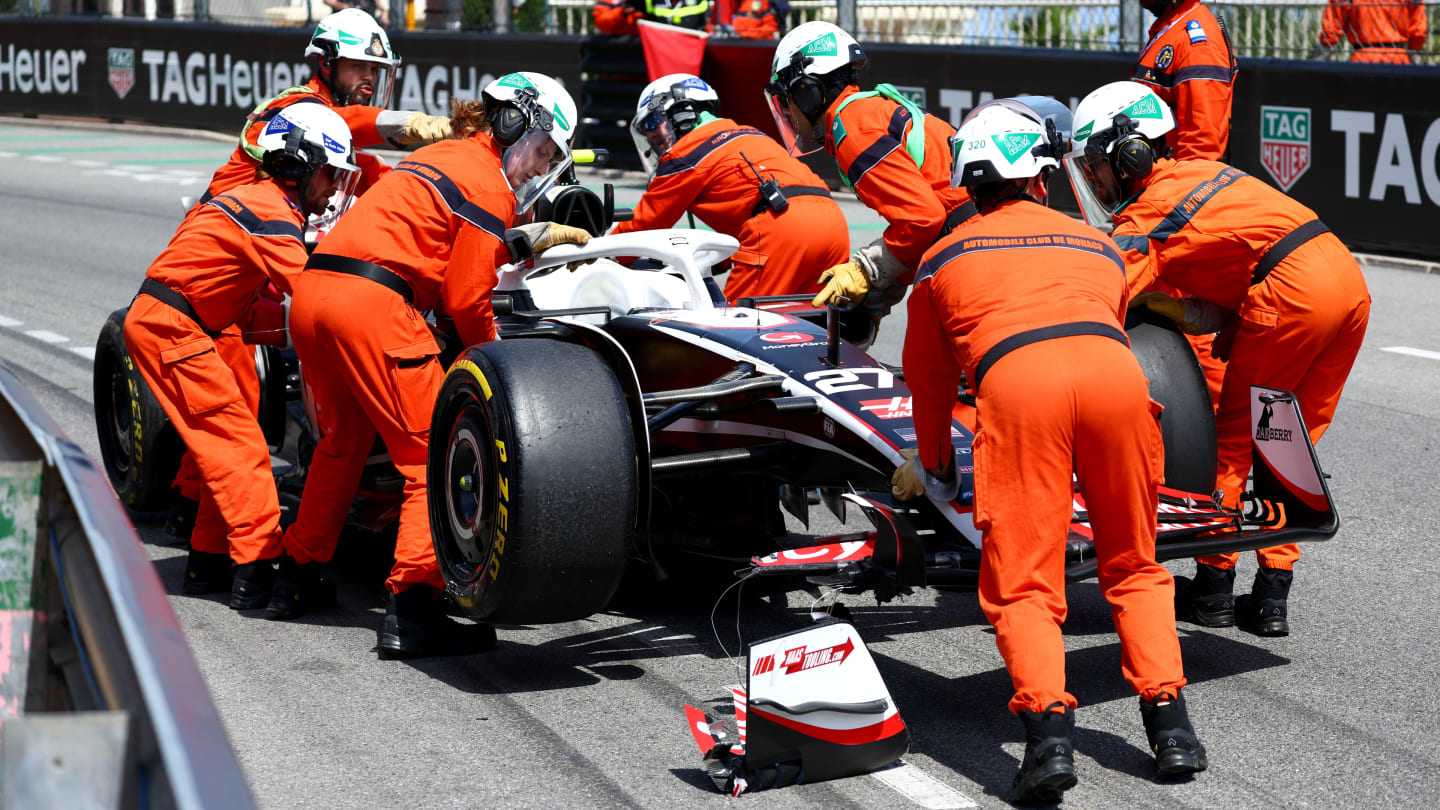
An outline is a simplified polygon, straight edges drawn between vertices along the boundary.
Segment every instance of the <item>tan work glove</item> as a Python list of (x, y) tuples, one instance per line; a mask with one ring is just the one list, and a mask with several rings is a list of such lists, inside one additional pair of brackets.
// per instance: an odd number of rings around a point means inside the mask
[(416, 112), (408, 120), (400, 138), (401, 143), (407, 145), (425, 143), (431, 143), (448, 138), (451, 134), (451, 123), (449, 118), (429, 115), (421, 112)]
[(818, 281), (825, 287), (812, 299), (812, 306), (817, 308), (824, 307), (833, 300), (840, 297), (846, 298), (852, 303), (858, 303), (868, 292), (870, 288), (869, 280), (860, 265), (852, 260), (832, 267), (824, 271)]
[(1219, 330), (1230, 320), (1232, 313), (1223, 307), (1192, 296), (1180, 299), (1158, 292), (1148, 292), (1135, 296), (1128, 305), (1133, 308), (1142, 305), (1151, 311), (1161, 315), (1174, 322), (1183, 333), (1194, 335), (1211, 334)]
[(417, 111), (395, 111), (387, 110), (379, 113), (376, 119), (376, 129), (382, 138), (398, 146), (411, 146), (431, 143), (448, 138), (452, 134), (449, 118), (428, 115)]
[[(514, 232), (518, 231), (523, 234), (529, 245), (532, 256), (537, 256), (545, 250), (559, 245), (570, 244), (584, 247), (592, 237), (586, 230), (556, 223), (540, 222), (508, 229), (506, 233), (506, 239), (508, 243)], [(567, 267), (572, 271), (594, 259), (586, 259), (568, 263)]]
[(906, 460), (896, 468), (891, 478), (892, 494), (896, 499), (903, 501), (909, 501), (921, 496), (925, 493), (923, 474), (918, 458), (918, 448), (908, 448), (900, 451)]

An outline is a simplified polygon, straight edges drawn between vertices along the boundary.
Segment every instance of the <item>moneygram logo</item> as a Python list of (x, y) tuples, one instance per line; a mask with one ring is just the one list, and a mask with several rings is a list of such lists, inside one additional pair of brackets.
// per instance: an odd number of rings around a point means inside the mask
[(1288, 191), (1311, 165), (1311, 112), (1309, 108), (1261, 106), (1261, 163), (1283, 191)]

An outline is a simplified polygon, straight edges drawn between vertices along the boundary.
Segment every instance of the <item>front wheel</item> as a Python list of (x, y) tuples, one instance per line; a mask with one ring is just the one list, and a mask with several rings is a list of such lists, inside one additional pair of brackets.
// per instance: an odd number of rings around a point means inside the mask
[(428, 495), (433, 543), (448, 592), (475, 618), (504, 623), (555, 623), (583, 618), (605, 608), (624, 575), (635, 525), (637, 482), (635, 440), (623, 393), (612, 371), (598, 355), (585, 347), (546, 339), (520, 339), (485, 344), (464, 351), (448, 372), (433, 414), (428, 465)]
[(1127, 327), (1132, 349), (1149, 381), (1150, 397), (1165, 407), (1160, 420), (1165, 452), (1165, 485), (1192, 493), (1209, 494), (1214, 490), (1217, 462), (1216, 432), (1213, 408), (1206, 379), (1191, 345), (1168, 321), (1163, 323), (1140, 314), (1137, 321)]

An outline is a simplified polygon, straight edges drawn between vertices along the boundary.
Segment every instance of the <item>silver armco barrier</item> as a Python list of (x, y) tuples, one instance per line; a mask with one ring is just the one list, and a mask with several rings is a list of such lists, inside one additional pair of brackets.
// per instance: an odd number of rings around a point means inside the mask
[(254, 808), (253, 800), (210, 695), (156, 573), (103, 471), (64, 434), (10, 369), (0, 362), (0, 743), (3, 747), (0, 807)]

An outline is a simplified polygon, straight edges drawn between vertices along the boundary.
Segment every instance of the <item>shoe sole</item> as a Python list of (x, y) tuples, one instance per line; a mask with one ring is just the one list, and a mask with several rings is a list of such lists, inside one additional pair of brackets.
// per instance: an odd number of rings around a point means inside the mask
[(182, 585), (181, 592), (185, 595), (205, 595), (215, 593), (226, 592), (231, 589), (231, 584), (227, 582), (215, 582), (195, 581), (187, 580)]
[(268, 605), (271, 599), (271, 593), (267, 593), (248, 596), (243, 596), (232, 594), (229, 604), (229, 608), (233, 610), (254, 610), (264, 608)]
[(1064, 792), (1078, 785), (1078, 779), (1074, 771), (1073, 762), (1052, 760), (1041, 767), (1012, 791), (1010, 801), (1014, 803), (1039, 803), (1052, 804), (1060, 802)]
[(1173, 750), (1156, 757), (1157, 773), (1163, 778), (1169, 778), (1182, 776), (1206, 770), (1209, 765), (1205, 751), (1195, 752), (1180, 750)]
[(1235, 625), (1235, 612), (1233, 607), (1210, 612), (1191, 608), (1181, 613), (1177, 612), (1177, 618), (1201, 626), (1215, 628), (1231, 627)]
[(265, 606), (266, 618), (272, 620), (283, 621), (292, 620), (304, 615), (329, 608), (335, 605), (337, 596), (334, 587), (321, 591), (320, 598), (311, 602), (295, 601), (280, 595), (273, 591), (270, 599)]
[(1281, 637), (1288, 636), (1290, 632), (1287, 620), (1268, 620), (1257, 624), (1243, 623), (1241, 629), (1262, 637)]

